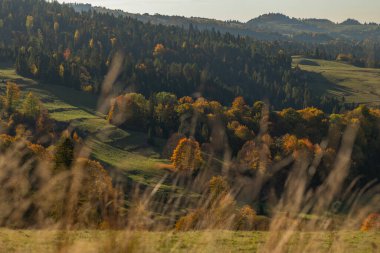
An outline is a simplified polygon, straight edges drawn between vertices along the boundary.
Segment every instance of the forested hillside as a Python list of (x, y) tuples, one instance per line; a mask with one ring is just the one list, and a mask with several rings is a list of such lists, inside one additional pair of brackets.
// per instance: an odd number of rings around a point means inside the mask
[(348, 19), (340, 23), (335, 23), (327, 19), (307, 18), (308, 19), (292, 18), (280, 13), (268, 13), (252, 19), (247, 22), (232, 20), (223, 21), (219, 20), (197, 17), (168, 16), (157, 14), (152, 15), (146, 14), (138, 14), (130, 13), (120, 10), (113, 10), (88, 4), (73, 4), (72, 6), (79, 12), (84, 12), (93, 11), (101, 13), (108, 13), (117, 16), (131, 17), (146, 23), (150, 22), (154, 24), (169, 25), (188, 27), (192, 24), (202, 30), (218, 30), (222, 32), (228, 32), (237, 35), (250, 36), (262, 40), (267, 40), (271, 41), (276, 40), (302, 42), (327, 42), (337, 40), (356, 41), (380, 39), (380, 26), (376, 23), (361, 23), (354, 19)]
[(235, 35), (246, 36), (259, 40), (268, 41), (277, 41), (290, 52), (296, 55), (303, 54), (327, 60), (344, 59), (348, 62), (357, 66), (364, 67), (380, 67), (379, 45), (380, 39), (380, 25), (375, 23), (367, 23), (363, 24), (356, 20), (348, 19), (341, 23), (335, 23), (329, 20), (312, 18), (306, 19), (291, 18), (285, 15), (277, 13), (264, 14), (245, 23), (237, 21), (222, 21), (210, 19), (193, 17), (189, 18), (177, 16), (153, 15), (143, 14), (145, 15), (128, 13), (120, 10), (113, 10), (102, 7), (94, 7), (90, 5), (72, 4), (73, 8), (79, 12), (89, 12), (107, 13), (117, 16), (130, 17), (146, 23), (161, 25), (184, 27), (195, 27), (200, 30), (219, 31), (222, 33), (230, 33)]
[(341, 106), (336, 99), (325, 97), (321, 98), (313, 95), (298, 70), (293, 70), (291, 64), (291, 55), (277, 42), (260, 42), (249, 38), (225, 34), (215, 31), (200, 31), (194, 28), (187, 29), (158, 25), (144, 24), (132, 18), (89, 12), (77, 13), (69, 6), (37, 0), (1, 0), (1, 31), (3, 35), (0, 42), (2, 58), (7, 57), (15, 61), (18, 73), (41, 80), (69, 86), (89, 92), (97, 93), (114, 55), (119, 52), (125, 55), (122, 68), (113, 92), (117, 93), (127, 90), (141, 93), (149, 97), (153, 92), (166, 91), (172, 92), (179, 96), (194, 94), (217, 100), (223, 103), (230, 103), (234, 97), (242, 95), (249, 101), (268, 99), (271, 105), (278, 109), (291, 106), (298, 108), (311, 105), (317, 105), (328, 111)]

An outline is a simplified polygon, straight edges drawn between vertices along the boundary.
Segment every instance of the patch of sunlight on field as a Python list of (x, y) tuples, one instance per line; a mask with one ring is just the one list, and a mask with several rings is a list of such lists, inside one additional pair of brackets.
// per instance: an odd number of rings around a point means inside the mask
[(78, 109), (72, 110), (68, 109), (70, 110), (66, 110), (58, 112), (50, 112), (49, 114), (51, 118), (57, 121), (65, 122), (69, 122), (75, 120), (91, 119), (95, 119), (97, 118), (96, 116), (86, 112)]
[(94, 158), (104, 161), (108, 163), (112, 166), (120, 169), (124, 171), (136, 170), (140, 170), (145, 172), (150, 171), (154, 171), (154, 174), (162, 174), (162, 170), (159, 169), (159, 164), (167, 162), (167, 160), (163, 160), (152, 158), (147, 157), (139, 154), (123, 150), (115, 147), (106, 143), (100, 141), (96, 139), (88, 139), (87, 145), (91, 147)]

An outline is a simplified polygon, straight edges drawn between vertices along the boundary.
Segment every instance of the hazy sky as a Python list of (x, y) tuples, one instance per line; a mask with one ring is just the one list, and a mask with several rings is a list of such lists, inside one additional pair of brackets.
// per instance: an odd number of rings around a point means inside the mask
[(278, 12), (283, 13), (292, 17), (308, 18), (312, 17), (319, 18), (327, 18), (333, 21), (339, 22), (349, 18), (355, 18), (362, 22), (369, 21), (380, 23), (380, 0), (59, 0), (59, 2), (73, 2), (90, 3), (97, 6), (103, 6), (114, 9), (120, 9), (134, 13), (148, 13), (153, 14), (157, 13), (171, 15), (192, 16), (214, 18), (224, 20), (235, 19), (233, 20), (247, 21), (252, 18), (265, 13), (274, 12)]

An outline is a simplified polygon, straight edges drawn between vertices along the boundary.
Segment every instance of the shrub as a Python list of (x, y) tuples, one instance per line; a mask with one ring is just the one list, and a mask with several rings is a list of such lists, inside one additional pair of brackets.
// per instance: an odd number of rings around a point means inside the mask
[(236, 222), (236, 230), (252, 230), (253, 228), (254, 222), (256, 218), (256, 213), (250, 206), (246, 205), (245, 205), (239, 211), (237, 215)]
[(230, 189), (229, 185), (225, 178), (221, 176), (215, 176), (217, 177), (212, 177), (212, 178), (209, 182), (210, 194), (212, 199), (219, 199), (227, 194), (229, 194), (228, 193)]
[(199, 222), (204, 218), (205, 210), (203, 209), (197, 209), (180, 218), (179, 219), (176, 223), (175, 225), (175, 229), (178, 231), (187, 231), (197, 229), (197, 223), (199, 226)]

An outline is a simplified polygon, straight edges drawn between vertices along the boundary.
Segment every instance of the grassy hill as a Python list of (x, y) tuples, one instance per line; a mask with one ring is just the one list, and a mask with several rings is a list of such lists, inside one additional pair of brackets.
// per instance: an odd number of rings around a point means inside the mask
[(3, 64), (0, 67), (0, 86), (5, 87), (1, 81), (10, 80), (15, 81), (21, 88), (22, 92), (27, 92), (31, 91), (40, 98), (52, 119), (56, 121), (58, 125), (73, 127), (85, 141), (86, 145), (91, 149), (91, 157), (101, 162), (108, 168), (115, 168), (118, 175), (120, 175), (137, 183), (148, 186), (154, 186), (167, 173), (162, 168), (170, 162), (160, 158), (161, 147), (165, 144), (163, 140), (157, 140), (158, 147), (152, 147), (146, 144), (147, 137), (146, 134), (132, 131), (126, 131), (109, 124), (104, 115), (99, 114), (96, 110), (97, 104), (97, 100), (96, 96), (62, 86), (50, 84), (42, 84), (30, 79), (19, 76), (9, 64)]
[(307, 71), (307, 78), (309, 86), (316, 92), (321, 95), (324, 94), (336, 96), (340, 98), (344, 97), (347, 103), (355, 102), (353, 103), (367, 104), (376, 106), (380, 105), (380, 69), (362, 68), (356, 67), (342, 62), (311, 59), (305, 58), (301, 56), (293, 56), (293, 67), (297, 65), (303, 70)]

